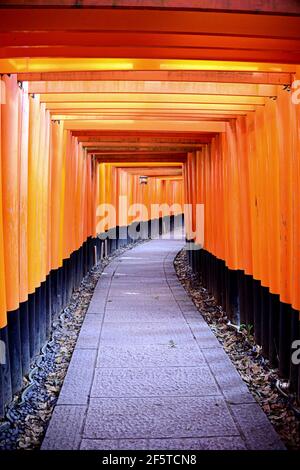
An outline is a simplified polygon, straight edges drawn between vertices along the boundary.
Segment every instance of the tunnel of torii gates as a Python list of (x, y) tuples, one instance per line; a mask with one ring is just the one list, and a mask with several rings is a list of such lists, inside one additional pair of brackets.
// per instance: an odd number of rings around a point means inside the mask
[[(130, 237), (104, 240), (104, 235), (139, 223), (140, 230), (148, 231), (150, 218), (156, 218), (160, 227), (165, 216), (170, 215), (173, 221), (181, 215), (183, 204), (192, 204), (192, 211), (185, 217), (186, 239), (195, 245), (204, 245), (202, 249), (189, 251), (189, 261), (194, 271), (200, 273), (204, 284), (226, 311), (232, 323), (253, 325), (256, 343), (288, 384), (290, 393), (300, 394), (299, 367), (291, 361), (293, 339), (299, 339), (300, 277), (300, 103), (295, 80), (300, 78), (300, 3), (294, 0), (263, 2), (254, 0), (174, 1), (21, 1), (1, 1), (0, 16), (1, 126), (0, 205), (0, 322), (1, 346), (7, 360), (1, 366), (0, 415), (15, 393), (21, 389), (23, 376), (27, 374), (34, 358), (50, 336), (52, 320), (66, 305), (85, 274), (102, 257), (131, 241)], [(171, 214), (161, 211), (155, 216), (143, 213), (137, 217), (117, 208), (119, 196), (127, 196), (127, 204), (177, 204)], [(97, 207), (101, 202), (116, 206), (116, 219), (108, 219), (99, 231)], [(204, 238), (196, 229), (196, 204), (204, 204)], [(140, 184), (140, 176), (148, 176), (147, 184)]]

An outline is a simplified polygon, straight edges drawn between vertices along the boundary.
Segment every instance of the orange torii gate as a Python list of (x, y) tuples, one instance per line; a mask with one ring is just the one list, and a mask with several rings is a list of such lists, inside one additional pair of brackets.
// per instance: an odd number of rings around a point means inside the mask
[[(28, 372), (30, 363), (50, 334), (51, 318), (66, 305), (73, 290), (99, 257), (103, 240), (98, 239), (96, 207), (101, 203), (116, 205), (119, 195), (129, 194), (130, 203), (141, 202), (188, 202), (193, 208), (186, 218), (187, 239), (195, 245), (204, 243), (196, 231), (196, 204), (205, 204), (204, 249), (190, 253), (190, 261), (195, 271), (201, 270), (204, 280), (226, 310), (230, 319), (254, 325), (255, 336), (263, 351), (299, 395), (299, 370), (290, 363), (290, 345), (299, 328), (300, 293), (299, 222), (300, 171), (299, 108), (292, 101), (293, 81), (300, 78), (300, 6), (294, 0), (265, 2), (253, 0), (204, 1), (194, 7), (190, 1), (156, 0), (138, 1), (83, 0), (79, 9), (72, 0), (42, 2), (6, 0), (0, 6), (0, 63), (1, 83), (5, 88), (5, 102), (1, 103), (0, 228), (0, 336), (5, 342), (11, 359), (4, 372), (5, 387), (0, 388), (0, 415), (14, 392), (21, 388), (22, 376)], [(118, 211), (116, 220), (109, 220), (104, 229), (109, 233), (124, 223), (123, 216)], [(149, 185), (143, 186), (138, 182), (142, 171), (149, 174)], [(117, 248), (119, 240), (107, 241), (107, 251)]]

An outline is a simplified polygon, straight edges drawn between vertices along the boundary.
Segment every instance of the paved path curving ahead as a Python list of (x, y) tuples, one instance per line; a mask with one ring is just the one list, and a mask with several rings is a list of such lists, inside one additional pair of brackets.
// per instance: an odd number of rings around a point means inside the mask
[(183, 240), (153, 240), (136, 247), (117, 258), (106, 268), (97, 286), (76, 345), (66, 377), (41, 449), (276, 449), (285, 448), (265, 415), (255, 401), (216, 338), (187, 295), (178, 280), (173, 267), (173, 259), (183, 245)]

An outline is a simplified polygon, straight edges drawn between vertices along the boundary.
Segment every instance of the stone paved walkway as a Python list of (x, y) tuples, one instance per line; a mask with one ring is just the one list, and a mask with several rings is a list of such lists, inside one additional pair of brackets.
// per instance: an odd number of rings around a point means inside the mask
[(216, 338), (187, 295), (178, 280), (173, 267), (173, 259), (183, 244), (183, 240), (153, 240), (136, 247), (114, 260), (105, 270), (97, 286), (81, 330), (63, 386), (41, 449), (265, 449), (284, 449), (283, 445), (263, 412), (255, 401)]

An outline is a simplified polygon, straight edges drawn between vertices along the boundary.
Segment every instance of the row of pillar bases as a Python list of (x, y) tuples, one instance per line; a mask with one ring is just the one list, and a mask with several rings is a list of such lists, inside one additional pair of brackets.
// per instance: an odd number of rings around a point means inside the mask
[(31, 366), (43, 347), (50, 338), (53, 322), (68, 303), (74, 290), (78, 288), (83, 278), (93, 265), (92, 248), (95, 242), (92, 238), (88, 238), (79, 249), (72, 253), (69, 259), (65, 259), (61, 267), (50, 272), (34, 293), (29, 294), (27, 301), (20, 304), (17, 310), (8, 313), (8, 325), (0, 330), (0, 338), (5, 346), (5, 361), (1, 365), (0, 390), (0, 417), (4, 415), (6, 406), (11, 402), (13, 396), (23, 388), (23, 377), (28, 376)]
[(219, 259), (204, 249), (188, 250), (188, 261), (194, 273), (200, 276), (203, 285), (215, 298), (217, 302), (224, 310), (230, 323), (238, 328), (243, 324), (254, 335), (254, 339), (257, 345), (261, 346), (263, 356), (268, 359), (272, 368), (277, 368), (282, 383), (287, 385), (288, 392), (296, 396), (300, 404), (300, 365), (293, 362), (292, 357), (294, 351), (293, 342), (300, 339), (300, 329), (299, 312), (290, 305), (280, 301), (279, 295), (272, 294), (267, 287), (262, 286), (259, 281), (239, 270), (232, 270), (228, 268), (223, 260)]

